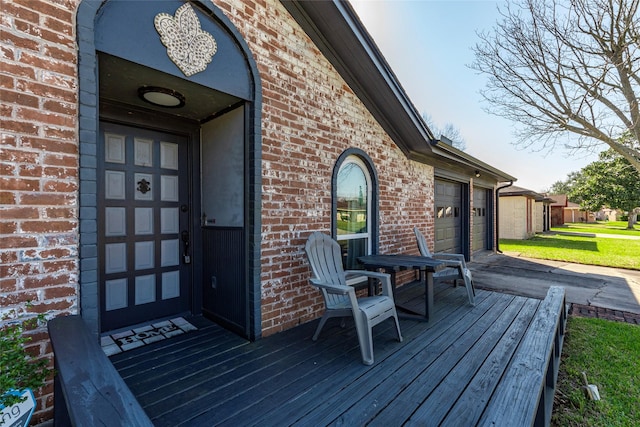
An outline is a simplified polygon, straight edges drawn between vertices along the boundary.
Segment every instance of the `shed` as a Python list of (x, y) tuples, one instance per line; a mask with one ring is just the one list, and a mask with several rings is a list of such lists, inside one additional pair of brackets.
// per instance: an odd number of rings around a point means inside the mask
[(554, 227), (560, 226), (564, 224), (564, 208), (568, 206), (568, 200), (567, 195), (561, 194), (554, 194), (549, 196), (556, 201), (550, 204), (551, 212), (551, 226)]

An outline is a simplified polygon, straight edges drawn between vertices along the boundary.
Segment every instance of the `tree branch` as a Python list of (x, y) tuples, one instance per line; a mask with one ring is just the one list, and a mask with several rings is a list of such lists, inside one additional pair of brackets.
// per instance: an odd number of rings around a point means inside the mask
[[(607, 144), (640, 170), (640, 107), (637, 94), (640, 90), (640, 33), (639, 0), (512, 0), (501, 13), (501, 19), (490, 33), (479, 34), (480, 42), (474, 47), (475, 61), (470, 67), (489, 76), (487, 87), (480, 93), (488, 103), (486, 110), (514, 121), (522, 125), (516, 130), (520, 137), (519, 143), (528, 145), (541, 144), (545, 147), (553, 147), (563, 137), (570, 142), (567, 146), (576, 149), (584, 149), (598, 142)], [(630, 145), (620, 144), (617, 139), (626, 132), (637, 142)]]

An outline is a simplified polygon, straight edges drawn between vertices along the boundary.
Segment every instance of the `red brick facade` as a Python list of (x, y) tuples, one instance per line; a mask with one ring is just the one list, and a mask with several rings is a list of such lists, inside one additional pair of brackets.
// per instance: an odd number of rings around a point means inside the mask
[(219, 2), (215, 4), (226, 12), (247, 42), (258, 65), (263, 90), (262, 131), (263, 175), (262, 180), (262, 331), (265, 336), (314, 319), (322, 307), (321, 296), (307, 284), (309, 272), (303, 250), (305, 240), (310, 231), (319, 230), (329, 232), (331, 225), (331, 176), (338, 156), (347, 149), (353, 147), (363, 150), (374, 162), (379, 178), (380, 251), (384, 253), (417, 251), (412, 231), (415, 224), (426, 230), (433, 228), (433, 168), (407, 159), (282, 6), (277, 2)]
[[(323, 305), (319, 293), (308, 285), (309, 271), (302, 247), (310, 231), (329, 231), (331, 226), (331, 178), (338, 156), (349, 148), (359, 148), (372, 159), (379, 179), (379, 249), (381, 253), (418, 252), (412, 230), (415, 225), (424, 231), (432, 246), (434, 222), (433, 205), (434, 167), (408, 160), (280, 3), (276, 1), (214, 1), (233, 23), (246, 40), (257, 64), (262, 86), (262, 204), (261, 283), (262, 335), (268, 335), (316, 318)], [(0, 306), (2, 314), (14, 310), (58, 316), (80, 312), (79, 277), (81, 267), (78, 256), (79, 212), (78, 75), (75, 14), (79, 2), (72, 0), (16, 0), (2, 3), (3, 13), (0, 22), (0, 108), (1, 128), (0, 193)], [(34, 423), (52, 417), (52, 383), (41, 392)], [(34, 332), (32, 352), (42, 358), (53, 355), (44, 328)], [(25, 310), (27, 300), (34, 304)]]
[[(78, 234), (77, 192), (78, 188), (77, 102), (77, 79), (74, 2), (17, 0), (3, 3), (0, 25), (0, 118), (1, 122), (0, 163), (0, 314), (11, 316), (28, 313), (47, 313), (50, 317), (77, 312), (78, 276), (77, 238)], [(28, 352), (38, 357), (51, 357), (51, 349), (44, 328), (32, 332), (32, 345)], [(50, 382), (40, 395), (33, 423), (51, 417), (52, 387)], [(24, 307), (28, 300), (33, 305)]]

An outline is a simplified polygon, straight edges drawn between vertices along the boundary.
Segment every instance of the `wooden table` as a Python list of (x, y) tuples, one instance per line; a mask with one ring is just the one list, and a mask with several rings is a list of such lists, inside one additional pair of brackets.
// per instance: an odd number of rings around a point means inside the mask
[(428, 257), (408, 255), (403, 255), (370, 255), (358, 257), (358, 261), (364, 265), (365, 269), (370, 270), (384, 269), (386, 273), (390, 274), (395, 298), (396, 277), (396, 273), (403, 270), (416, 269), (425, 272), (425, 314), (423, 315), (407, 308), (397, 305), (398, 308), (411, 313), (408, 317), (412, 319), (428, 321), (430, 313), (433, 311), (433, 273), (440, 271), (447, 266), (444, 262)]

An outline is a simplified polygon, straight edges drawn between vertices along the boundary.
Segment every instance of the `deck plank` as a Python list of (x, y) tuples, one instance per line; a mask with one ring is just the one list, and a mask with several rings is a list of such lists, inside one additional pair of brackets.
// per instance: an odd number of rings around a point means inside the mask
[[(287, 345), (277, 345), (270, 351), (263, 350), (272, 343), (262, 340), (251, 344), (243, 339), (227, 347), (209, 347), (202, 345), (198, 357), (187, 353), (168, 370), (157, 372), (153, 375), (148, 375), (148, 370), (143, 371), (138, 375), (126, 379), (139, 394), (141, 399), (159, 403), (163, 395), (171, 396), (167, 389), (172, 384), (178, 382), (180, 387), (187, 389), (227, 374), (235, 369), (247, 368), (247, 365), (260, 363), (269, 358), (276, 357), (272, 353), (280, 351), (286, 351)], [(206, 336), (206, 332), (197, 331), (191, 333), (196, 341)], [(275, 345), (282, 343), (284, 337), (278, 336), (273, 339)]]
[[(404, 342), (396, 342), (392, 321), (384, 322), (374, 328), (374, 366), (366, 366), (361, 363), (359, 347), (352, 321), (342, 328), (336, 318), (327, 323), (317, 342), (311, 340), (317, 320), (252, 343), (247, 342), (211, 323), (202, 322), (200, 330), (111, 357), (112, 361), (156, 426), (265, 425), (386, 425), (410, 424), (477, 425), (489, 398), (499, 387), (508, 363), (523, 339), (541, 300), (478, 290), (475, 307), (469, 306), (465, 288), (437, 284), (435, 309), (430, 322), (400, 320)], [(412, 300), (416, 307), (424, 307), (423, 288), (415, 287), (398, 288), (398, 299)], [(533, 343), (530, 352), (538, 351)]]
[[(174, 396), (166, 390), (158, 390), (143, 397), (143, 402), (149, 402), (149, 411), (163, 415), (162, 425), (177, 425), (188, 417), (204, 412), (212, 405), (221, 399), (218, 395), (227, 396), (235, 390), (243, 390), (247, 383), (258, 383), (269, 379), (273, 374), (271, 368), (284, 360), (293, 365), (308, 359), (308, 354), (304, 352), (306, 347), (305, 342), (283, 342), (277, 341), (282, 345), (251, 345), (243, 347), (241, 354), (230, 354), (215, 363), (200, 369), (187, 378), (177, 378), (176, 385), (179, 394)], [(167, 395), (164, 399), (160, 400), (161, 395)]]
[[(492, 352), (503, 337), (508, 335), (510, 330), (515, 334), (518, 342), (524, 334), (517, 334), (530, 323), (531, 319), (535, 313), (538, 301), (527, 304), (527, 298), (517, 297), (500, 316), (486, 331), (433, 391), (431, 396), (415, 411), (409, 419), (409, 423), (423, 424), (427, 422), (434, 424), (439, 424), (466, 389), (461, 389), (460, 384), (471, 384), (474, 378), (478, 373), (485, 360), (489, 358)], [(500, 376), (483, 377), (485, 387), (483, 394), (489, 394), (497, 386)], [(474, 425), (476, 420), (470, 420), (465, 423), (458, 420), (458, 425)], [(508, 347), (502, 346), (501, 351), (507, 351)], [(512, 354), (516, 346), (511, 347)]]
[[(403, 422), (419, 407), (460, 360), (471, 346), (505, 313), (511, 314), (509, 310), (514, 297), (506, 295), (500, 295), (493, 305), (486, 309), (481, 305), (477, 305), (472, 312), (476, 312), (478, 316), (470, 322), (463, 318), (445, 335), (441, 337), (424, 351), (429, 357), (419, 357), (408, 368), (410, 374), (413, 370), (413, 378), (410, 383), (390, 400), (389, 404), (376, 414), (371, 426), (392, 425), (401, 415)], [(385, 392), (384, 387), (380, 392)]]
[(438, 412), (435, 413), (437, 420), (444, 426), (456, 427), (462, 425), (476, 425), (497, 385), (496, 378), (501, 378), (508, 364), (525, 333), (541, 301), (534, 299), (527, 299), (520, 315), (512, 324), (485, 359), (473, 378), (464, 389), (454, 405), (448, 408), (448, 412), (442, 420), (437, 417)]
[[(384, 382), (395, 373), (398, 367), (406, 364), (410, 360), (420, 356), (424, 351), (436, 338), (444, 335), (448, 329), (456, 325), (442, 322), (431, 328), (422, 328), (421, 334), (417, 336), (405, 336), (405, 342), (402, 347), (402, 351), (398, 351), (383, 360), (372, 369), (366, 371), (366, 375), (361, 375), (356, 378), (343, 379), (341, 386), (331, 389), (323, 390), (322, 394), (330, 396), (328, 399), (312, 401), (304, 409), (314, 408), (306, 414), (301, 414), (298, 410), (297, 417), (305, 416), (296, 420), (303, 425), (326, 425), (347, 411), (351, 411), (350, 406), (363, 397), (369, 391), (376, 388), (379, 384)], [(392, 390), (384, 396), (390, 396), (394, 394)], [(423, 333), (428, 330), (428, 334)]]
[[(152, 352), (143, 353), (126, 359), (122, 358), (114, 362), (116, 368), (123, 366), (119, 371), (124, 378), (132, 378), (132, 382), (136, 383), (135, 376), (143, 380), (148, 377), (149, 370), (162, 370), (164, 375), (170, 375), (172, 371), (179, 368), (190, 360), (199, 360), (208, 353), (215, 353), (217, 349), (221, 350), (247, 345), (247, 341), (235, 336), (230, 335), (223, 330), (217, 329), (197, 339), (191, 334), (186, 334), (184, 339), (177, 337), (173, 338), (170, 345)], [(127, 355), (127, 351), (121, 355)]]
[[(354, 381), (365, 372), (369, 375), (377, 375), (381, 367), (396, 363), (396, 357), (402, 357), (398, 354), (407, 352), (395, 352), (387, 356), (383, 349), (379, 346), (376, 337), (374, 350), (377, 362), (375, 370), (366, 369), (356, 358), (351, 358), (347, 365), (342, 357), (342, 363), (328, 367), (327, 375), (310, 381), (303, 377), (298, 379), (297, 387), (306, 392), (301, 395), (295, 395), (289, 400), (280, 397), (284, 390), (273, 392), (268, 405), (256, 408), (251, 406), (226, 424), (236, 426), (239, 421), (246, 425), (263, 425), (267, 424), (280, 425), (291, 423), (312, 410), (322, 403), (316, 396), (330, 396), (337, 390)], [(405, 343), (410, 342), (423, 334), (425, 330), (429, 330), (434, 324), (426, 324), (418, 322), (402, 322), (402, 331)], [(453, 314), (451, 310), (440, 310), (441, 316)], [(396, 344), (389, 350), (397, 349), (397, 342), (391, 341)], [(436, 306), (436, 315), (440, 312)]]
[[(535, 316), (507, 369), (504, 381), (488, 403), (488, 407), (480, 419), (480, 424), (503, 425), (508, 422), (514, 425), (523, 425), (531, 422), (538, 410), (545, 410), (538, 406), (539, 401), (530, 400), (532, 391), (537, 391), (536, 397), (540, 400), (540, 394), (545, 393), (545, 385), (550, 361), (548, 356), (556, 338), (555, 332), (559, 326), (560, 319), (559, 312), (565, 308), (564, 289), (559, 287), (551, 287), (547, 297), (539, 307), (539, 314)], [(540, 349), (546, 350), (541, 354)]]
[[(278, 413), (283, 413), (283, 404), (286, 400), (285, 396), (289, 395), (294, 398), (296, 408), (292, 410), (292, 414), (300, 414), (301, 410), (299, 406), (301, 402), (296, 394), (291, 394), (293, 388), (304, 391), (309, 389), (309, 384), (327, 383), (333, 377), (335, 384), (325, 389), (330, 393), (338, 386), (349, 380), (349, 376), (360, 375), (369, 370), (360, 363), (359, 356), (359, 350), (353, 328), (348, 327), (352, 336), (348, 341), (352, 346), (353, 356), (348, 357), (350, 362), (347, 367), (336, 372), (336, 366), (344, 366), (344, 355), (331, 355), (332, 363), (326, 365), (327, 370), (315, 379), (309, 378), (307, 374), (314, 371), (315, 365), (309, 369), (303, 369), (304, 375), (295, 375), (285, 374), (286, 379), (280, 387), (274, 387), (274, 383), (269, 384), (269, 390), (267, 396), (264, 388), (254, 391), (247, 389), (243, 395), (237, 397), (238, 403), (244, 406), (243, 411), (245, 416), (235, 416), (231, 423), (236, 425), (241, 420), (244, 426), (249, 424), (247, 417), (251, 418), (251, 414), (259, 413), (254, 404), (260, 402), (263, 398), (272, 397), (268, 400), (277, 401), (276, 407), (271, 404), (265, 406), (263, 402), (260, 407), (268, 409), (278, 408)], [(391, 321), (385, 323), (384, 329), (380, 329), (381, 325), (375, 328), (374, 349), (377, 359), (383, 359), (386, 353), (393, 352), (401, 344), (397, 342)], [(323, 331), (314, 352), (310, 357), (316, 364), (328, 355), (326, 345), (323, 341), (323, 335), (329, 341), (334, 339), (331, 331)], [(421, 332), (422, 328), (417, 327), (413, 321), (416, 332), (412, 334), (410, 325), (402, 330), (405, 341)], [(211, 411), (215, 419), (220, 419), (221, 412)], [(297, 387), (291, 388), (292, 381), (298, 381)], [(247, 410), (247, 401), (251, 401), (251, 411)], [(275, 419), (269, 418), (269, 423), (274, 423)], [(273, 389), (278, 390), (274, 394)]]
[[(290, 380), (290, 376), (286, 371), (294, 371), (305, 372), (313, 368), (316, 363), (315, 356), (317, 352), (310, 349), (305, 343), (301, 346), (272, 353), (275, 357), (261, 360), (257, 363), (243, 366), (243, 373), (230, 372), (229, 376), (222, 376), (215, 381), (215, 394), (210, 390), (211, 382), (204, 383), (197, 388), (199, 395), (189, 402), (189, 406), (184, 406), (173, 410), (163, 417), (163, 425), (178, 425), (190, 415), (199, 414), (196, 418), (189, 419), (189, 423), (198, 423), (198, 420), (213, 420), (217, 422), (228, 417), (238, 410), (238, 404), (242, 405), (246, 404), (245, 394), (249, 391), (251, 400), (259, 398), (261, 393), (268, 389), (275, 389), (280, 390), (286, 386)], [(328, 350), (336, 350), (336, 354), (343, 354), (357, 349), (349, 339), (344, 342), (337, 342), (326, 348), (324, 353), (329, 355)], [(231, 375), (235, 377), (233, 382), (229, 381)], [(234, 400), (235, 404), (229, 403)]]

